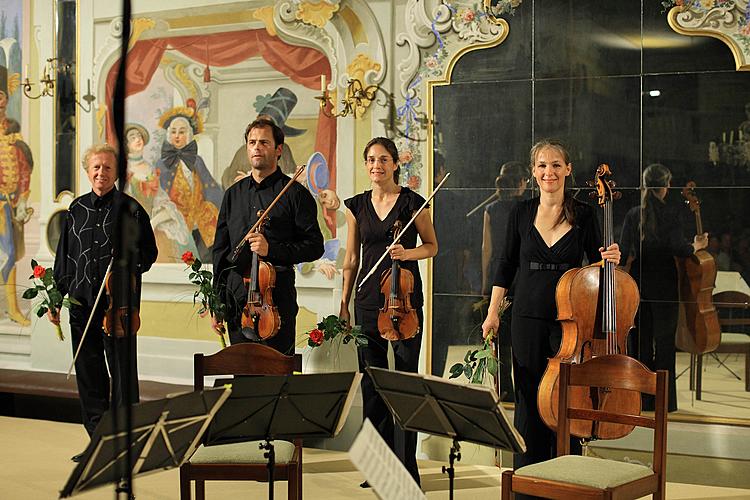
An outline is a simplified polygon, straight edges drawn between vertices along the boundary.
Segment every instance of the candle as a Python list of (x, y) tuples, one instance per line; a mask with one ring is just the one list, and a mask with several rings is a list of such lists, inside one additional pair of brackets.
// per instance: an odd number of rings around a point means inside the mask
[(326, 92), (326, 76), (325, 74), (321, 74), (321, 92), (324, 93)]
[(29, 70), (29, 66), (27, 63), (25, 67), (25, 72), (24, 74), (27, 79), (28, 79), (30, 75)]
[(730, 132), (730, 136), (729, 143), (732, 144), (733, 144), (734, 130), (731, 130)]
[(726, 132), (722, 132), (722, 143), (726, 143)]
[(740, 129), (738, 132), (738, 138), (739, 142), (742, 142), (743, 140), (743, 131)]

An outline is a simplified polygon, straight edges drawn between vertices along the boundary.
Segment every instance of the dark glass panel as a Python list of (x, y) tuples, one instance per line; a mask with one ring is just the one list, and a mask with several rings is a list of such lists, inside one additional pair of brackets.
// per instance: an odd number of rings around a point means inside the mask
[(611, 166), (619, 186), (639, 186), (639, 174), (640, 80), (636, 77), (609, 77), (588, 79), (568, 79), (537, 81), (535, 86), (534, 135), (535, 140), (547, 137), (559, 138), (569, 147), (577, 186), (584, 186), (587, 180), (592, 179), (599, 163), (606, 163)]
[[(463, 362), (463, 358), (469, 345), (478, 346), (482, 340), (481, 327), (486, 307), (481, 310), (475, 309), (476, 304), (482, 297), (463, 295), (449, 295), (436, 293), (433, 297), (432, 360), (431, 374), (442, 376), (451, 367), (446, 365), (448, 353), (450, 346), (456, 346), (459, 351), (452, 360), (451, 364), (455, 362)], [(439, 267), (435, 265), (435, 274), (442, 272)]]
[(635, 1), (603, 2), (599, 0), (570, 0), (549, 2), (535, 2), (534, 49), (534, 70), (536, 78), (577, 77), (587, 77), (607, 75), (635, 75), (640, 73), (640, 2)]

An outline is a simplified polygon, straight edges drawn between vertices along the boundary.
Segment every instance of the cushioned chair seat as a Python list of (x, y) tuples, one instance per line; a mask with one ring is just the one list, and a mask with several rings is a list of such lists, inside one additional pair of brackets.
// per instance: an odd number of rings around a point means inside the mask
[[(264, 441), (252, 441), (250, 442), (236, 443), (211, 446), (200, 445), (189, 461), (192, 464), (213, 464), (217, 463), (232, 464), (256, 464), (267, 463), (268, 459), (263, 456), (266, 451), (258, 446)], [(293, 443), (286, 441), (273, 441), (275, 453), (275, 461), (277, 464), (284, 463), (288, 463), (292, 458), (295, 448)]]
[(530, 465), (517, 469), (514, 474), (518, 476), (523, 476), (562, 482), (566, 482), (599, 489), (604, 489), (613, 487), (653, 475), (654, 471), (650, 468), (640, 465), (590, 457), (570, 455), (564, 455), (544, 462)]
[(744, 333), (722, 332), (721, 337), (721, 345), (746, 345), (750, 344), (750, 336)]

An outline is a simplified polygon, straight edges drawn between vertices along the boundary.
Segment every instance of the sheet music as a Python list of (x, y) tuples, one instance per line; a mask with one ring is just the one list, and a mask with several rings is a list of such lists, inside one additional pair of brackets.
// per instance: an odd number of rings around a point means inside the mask
[(718, 271), (715, 282), (715, 287), (713, 291), (714, 294), (724, 291), (739, 291), (744, 293), (750, 295), (750, 288), (739, 272), (731, 271)]
[(419, 500), (427, 498), (405, 467), (382, 438), (369, 420), (365, 419), (363, 426), (356, 438), (349, 451), (350, 459), (357, 469), (362, 473), (380, 499), (387, 500)]

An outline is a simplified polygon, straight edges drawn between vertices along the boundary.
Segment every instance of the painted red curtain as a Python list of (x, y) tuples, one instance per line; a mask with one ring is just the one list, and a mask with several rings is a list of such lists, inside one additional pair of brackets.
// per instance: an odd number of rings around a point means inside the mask
[[(320, 89), (320, 75), (325, 74), (327, 81), (331, 80), (331, 71), (327, 57), (316, 49), (288, 45), (277, 37), (269, 35), (265, 29), (257, 29), (213, 34), (141, 40), (135, 43), (129, 52), (126, 79), (126, 97), (139, 93), (147, 87), (166, 50), (177, 50), (195, 61), (208, 66), (222, 67), (231, 66), (252, 57), (261, 56), (269, 65), (295, 82), (308, 88)], [(329, 163), (331, 173), (330, 188), (336, 189), (336, 119), (328, 117), (319, 112), (315, 149), (323, 154)], [(119, 59), (108, 72), (106, 83), (106, 102), (111, 104), (119, 63)], [(107, 108), (107, 138), (110, 143), (116, 143), (111, 105)]]

